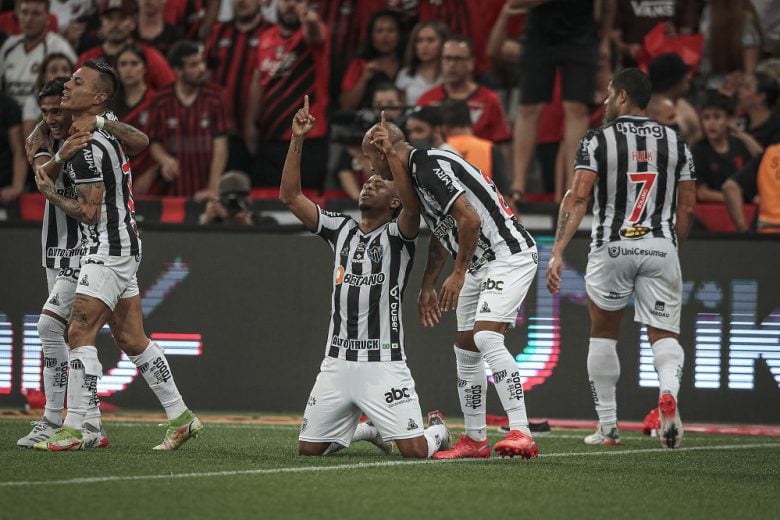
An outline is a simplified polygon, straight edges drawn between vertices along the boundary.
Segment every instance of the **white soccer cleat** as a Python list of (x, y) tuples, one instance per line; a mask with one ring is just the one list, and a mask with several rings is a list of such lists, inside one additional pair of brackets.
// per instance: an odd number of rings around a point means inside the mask
[(585, 444), (592, 445), (618, 446), (623, 444), (617, 427), (610, 427), (608, 432), (604, 433), (600, 425), (594, 433), (585, 437), (584, 440)]
[(87, 449), (90, 448), (104, 448), (109, 446), (109, 439), (102, 421), (99, 428), (92, 424), (84, 422), (82, 430), (82, 438), (83, 448)]
[(46, 440), (53, 436), (60, 427), (60, 426), (50, 422), (45, 417), (40, 420), (33, 423), (33, 428), (28, 434), (17, 441), (17, 446), (27, 448), (33, 448), (35, 444)]

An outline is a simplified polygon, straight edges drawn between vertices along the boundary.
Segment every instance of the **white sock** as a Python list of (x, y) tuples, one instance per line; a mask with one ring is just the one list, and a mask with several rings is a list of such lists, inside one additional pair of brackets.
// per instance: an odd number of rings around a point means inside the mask
[(428, 447), (428, 453), (427, 457), (431, 458), (433, 454), (440, 450), (442, 440), (447, 436), (447, 428), (442, 424), (437, 424), (430, 426), (424, 430), (424, 434)]
[(140, 354), (136, 356), (128, 356), (143, 376), (149, 387), (155, 394), (165, 410), (168, 420), (173, 420), (188, 410), (176, 386), (171, 369), (163, 352), (156, 343), (150, 341), (146, 349)]
[(652, 346), (654, 360), (654, 364), (659, 380), (660, 393), (670, 392), (677, 400), (684, 362), (684, 352), (677, 339), (668, 337), (656, 341)]
[(70, 372), (68, 382), (68, 411), (64, 422), (65, 426), (81, 431), (86, 413), (90, 407), (99, 406), (99, 400), (97, 394), (97, 382), (102, 374), (102, 367), (98, 359), (97, 351), (94, 346), (82, 346), (70, 350)]
[(602, 338), (590, 338), (587, 365), (588, 374), (596, 411), (598, 416), (600, 425), (617, 425), (616, 384), (620, 375), (620, 367), (619, 360), (616, 350), (617, 340)]
[(43, 313), (38, 320), (37, 327), (42, 346), (43, 356), (43, 383), (46, 400), (44, 412), (44, 417), (50, 422), (60, 426), (63, 421), (62, 413), (67, 390), (68, 370), (68, 347), (65, 342), (64, 335), (66, 325), (60, 321)]
[(352, 442), (366, 441), (367, 440), (372, 439), (379, 435), (377, 428), (367, 423), (359, 423), (357, 426), (352, 438)]
[(84, 422), (89, 424), (93, 426), (97, 429), (100, 429), (102, 421), (101, 418), (101, 414), (99, 406), (99, 403), (95, 403), (95, 404), (89, 407), (86, 412), (84, 418)]
[(494, 384), (504, 409), (509, 419), (509, 426), (511, 430), (519, 430), (524, 433), (530, 435), (523, 390), (518, 368), (514, 358), (507, 349), (504, 343), (504, 335), (500, 333), (491, 331), (480, 331), (474, 334), (474, 340), (493, 374)]
[(484, 367), (483, 357), (481, 353), (461, 349), (456, 346), (454, 348), (457, 370), (457, 388), (464, 419), (466, 435), (475, 440), (480, 441), (486, 440), (486, 399), (487, 379)]

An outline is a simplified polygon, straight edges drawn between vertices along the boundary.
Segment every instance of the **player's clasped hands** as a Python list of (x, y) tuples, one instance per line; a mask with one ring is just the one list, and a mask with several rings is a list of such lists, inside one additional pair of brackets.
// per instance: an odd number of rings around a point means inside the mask
[(304, 103), (303, 107), (297, 111), (293, 119), (292, 130), (293, 136), (299, 137), (304, 136), (312, 130), (316, 121), (315, 117), (309, 113), (309, 98), (308, 95), (304, 97)]

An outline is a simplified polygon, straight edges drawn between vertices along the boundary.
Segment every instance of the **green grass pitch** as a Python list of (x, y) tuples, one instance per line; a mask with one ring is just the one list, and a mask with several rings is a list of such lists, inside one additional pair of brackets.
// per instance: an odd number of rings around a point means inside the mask
[[(162, 439), (163, 429), (151, 423), (107, 422), (112, 446), (106, 449), (64, 453), (48, 453), (16, 448), (15, 440), (29, 431), (29, 423), (22, 420), (0, 420), (0, 519), (79, 518), (210, 519), (254, 518), (401, 519), (470, 519), (613, 518), (738, 519), (777, 518), (780, 510), (780, 438), (686, 434), (681, 450), (661, 450), (657, 439), (626, 431), (622, 448), (588, 447), (580, 439), (589, 432), (568, 430), (537, 438), (542, 456), (532, 461), (493, 458), (482, 461), (405, 461), (397, 454), (385, 456), (368, 443), (361, 443), (325, 459), (297, 457), (297, 427), (209, 423), (205, 415), (206, 431), (174, 454), (150, 450)], [(501, 437), (495, 431), (490, 438), (492, 444)]]

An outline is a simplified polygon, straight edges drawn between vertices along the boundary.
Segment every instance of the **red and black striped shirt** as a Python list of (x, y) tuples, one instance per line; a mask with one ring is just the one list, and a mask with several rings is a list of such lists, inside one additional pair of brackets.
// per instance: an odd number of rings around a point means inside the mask
[(208, 188), (210, 168), (213, 154), (213, 143), (215, 138), (227, 135), (231, 128), (230, 118), (223, 101), (223, 94), (219, 85), (207, 84), (202, 87), (199, 94), (193, 104), (189, 106), (183, 105), (176, 95), (174, 85), (164, 88), (155, 96), (150, 116), (149, 135), (151, 142), (160, 142), (167, 152), (176, 158), (179, 164), (179, 176), (165, 186), (164, 195), (192, 197), (197, 191)]
[(291, 135), (290, 124), (295, 112), (301, 107), (304, 95), (309, 95), (310, 113), (317, 119), (314, 128), (309, 135), (310, 139), (326, 136), (328, 126), (326, 117), (329, 89), (329, 36), (326, 28), (321, 24), (323, 43), (310, 45), (305, 39), (301, 28), (288, 37), (282, 36), (279, 25), (275, 25), (262, 34), (258, 51), (257, 65), (260, 73), (260, 81), (263, 88), (262, 106), (257, 123), (260, 133), (260, 139), (267, 141), (289, 140)]
[[(142, 98), (135, 106), (131, 107), (126, 114), (122, 115), (121, 121), (130, 125), (145, 133), (149, 134), (152, 104), (156, 93), (153, 89), (147, 88)], [(130, 158), (134, 181), (137, 181), (141, 176), (145, 174), (157, 164), (147, 147), (144, 151), (137, 155)], [(161, 183), (155, 183), (144, 195), (162, 195), (162, 187)]]
[(245, 32), (238, 30), (233, 22), (217, 24), (212, 31), (206, 46), (206, 57), (209, 68), (213, 71), (212, 80), (224, 88), (226, 106), (236, 122), (243, 121), (243, 116), (246, 112), (246, 102), (249, 90), (251, 74), (254, 69), (261, 34), (273, 25), (263, 19), (258, 25), (249, 31)]

